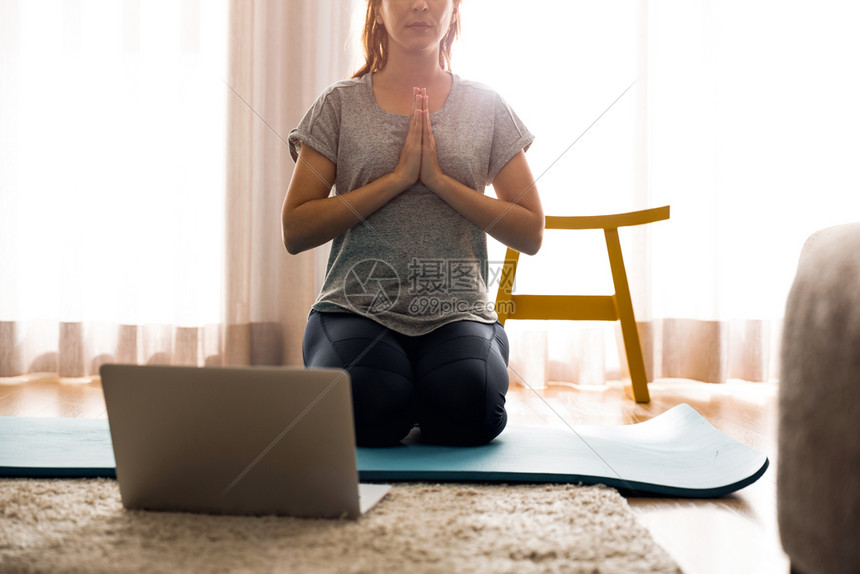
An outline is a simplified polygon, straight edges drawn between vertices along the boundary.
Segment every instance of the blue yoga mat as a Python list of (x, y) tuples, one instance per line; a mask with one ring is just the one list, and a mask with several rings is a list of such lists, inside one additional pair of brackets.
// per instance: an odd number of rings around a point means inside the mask
[[(357, 459), (360, 481), (415, 481), (537, 482), (603, 484), (634, 493), (690, 497), (715, 497), (728, 494), (755, 482), (768, 468), (768, 460), (765, 455), (732, 439), (718, 430), (688, 405), (682, 404), (643, 423), (619, 426), (574, 426), (568, 429), (539, 427), (509, 426), (493, 443), (478, 447), (442, 447), (410, 441), (401, 446), (375, 449), (357, 448)], [(108, 423), (106, 419), (0, 417), (0, 477), (115, 477), (115, 465)]]

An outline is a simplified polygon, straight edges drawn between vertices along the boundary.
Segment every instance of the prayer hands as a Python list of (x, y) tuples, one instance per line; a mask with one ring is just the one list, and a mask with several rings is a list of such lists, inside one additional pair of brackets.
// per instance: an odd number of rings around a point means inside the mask
[(413, 88), (413, 100), (408, 133), (395, 172), (399, 172), (408, 187), (419, 180), (431, 189), (442, 173), (438, 163), (435, 139), (433, 135), (429, 110), (429, 98), (426, 94), (426, 89)]

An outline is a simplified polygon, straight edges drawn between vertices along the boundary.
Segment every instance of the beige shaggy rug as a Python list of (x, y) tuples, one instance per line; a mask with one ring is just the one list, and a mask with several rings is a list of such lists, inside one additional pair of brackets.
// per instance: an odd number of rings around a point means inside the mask
[(676, 564), (635, 519), (625, 500), (614, 490), (601, 486), (471, 484), (397, 484), (379, 504), (359, 520), (313, 520), (274, 516), (254, 517), (217, 516), (123, 510), (116, 481), (112, 479), (50, 480), (0, 480), (0, 572), (216, 572), (401, 573), (448, 572), (525, 574), (535, 572), (594, 573), (679, 572)]

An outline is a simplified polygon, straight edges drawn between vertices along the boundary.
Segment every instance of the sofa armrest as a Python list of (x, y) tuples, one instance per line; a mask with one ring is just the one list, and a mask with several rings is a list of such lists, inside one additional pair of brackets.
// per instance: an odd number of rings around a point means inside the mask
[(778, 520), (782, 544), (796, 571), (806, 574), (849, 572), (860, 572), (860, 547), (856, 540), (860, 527), (860, 224), (850, 224), (823, 230), (811, 236), (803, 248), (794, 282), (787, 301), (781, 349), (777, 478)]

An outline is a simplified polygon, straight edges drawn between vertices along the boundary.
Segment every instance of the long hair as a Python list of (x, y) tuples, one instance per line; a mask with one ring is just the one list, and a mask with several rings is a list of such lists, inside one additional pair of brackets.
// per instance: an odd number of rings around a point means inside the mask
[[(377, 14), (382, 0), (368, 0), (365, 24), (362, 33), (362, 43), (365, 54), (365, 64), (352, 77), (357, 78), (369, 73), (374, 73), (383, 69), (387, 62), (388, 54), (388, 33), (384, 26), (377, 22)], [(450, 71), (451, 67), (451, 52), (453, 44), (460, 32), (460, 22), (459, 7), (461, 0), (454, 0), (454, 9), (450, 26), (446, 34), (440, 42), (439, 63), (443, 70)]]

